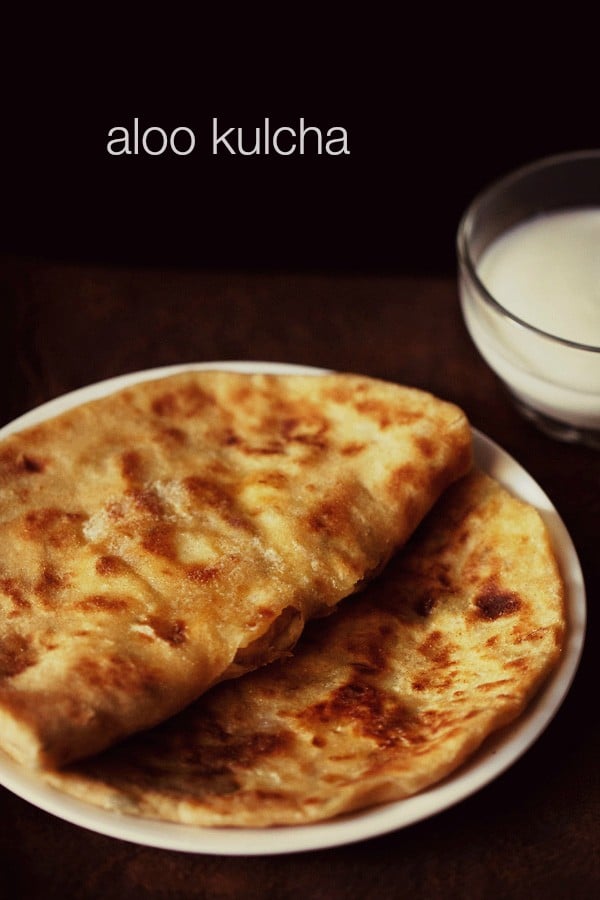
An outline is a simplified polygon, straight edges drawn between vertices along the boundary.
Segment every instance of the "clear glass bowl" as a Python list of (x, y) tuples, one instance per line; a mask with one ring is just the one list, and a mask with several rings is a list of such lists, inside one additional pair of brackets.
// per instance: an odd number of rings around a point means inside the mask
[(490, 293), (478, 274), (478, 264), (489, 245), (506, 231), (533, 217), (556, 211), (586, 207), (600, 207), (600, 150), (590, 150), (546, 158), (518, 170), (487, 188), (473, 200), (461, 219), (457, 236), (459, 290), (464, 319), (470, 335), (482, 356), (507, 387), (518, 409), (547, 434), (563, 440), (585, 443), (600, 449), (600, 347), (593, 344), (583, 344), (548, 333), (510, 312)]

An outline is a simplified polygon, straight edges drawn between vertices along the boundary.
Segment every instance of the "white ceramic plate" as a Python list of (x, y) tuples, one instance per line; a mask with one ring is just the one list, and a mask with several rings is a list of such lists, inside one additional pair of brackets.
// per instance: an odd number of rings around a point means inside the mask
[[(144, 845), (189, 852), (229, 855), (266, 855), (303, 851), (345, 844), (393, 831), (426, 818), (457, 803), (491, 781), (516, 761), (539, 736), (556, 713), (565, 697), (575, 674), (583, 647), (586, 609), (584, 584), (577, 555), (567, 530), (549, 499), (526, 471), (497, 445), (480, 433), (474, 433), (476, 463), (514, 494), (538, 508), (547, 525), (566, 585), (568, 628), (566, 644), (560, 663), (534, 701), (516, 722), (491, 736), (469, 762), (443, 781), (413, 797), (322, 823), (300, 826), (259, 829), (235, 829), (203, 828), (159, 822), (106, 811), (71, 797), (47, 785), (33, 773), (0, 754), (0, 783), (16, 794), (42, 809), (65, 820), (96, 832)], [(37, 423), (83, 402), (100, 397), (141, 380), (164, 376), (188, 369), (225, 368), (238, 371), (264, 371), (284, 373), (322, 374), (324, 370), (277, 363), (216, 362), (203, 364), (166, 367), (117, 377), (70, 393), (29, 412), (0, 430), (0, 437)]]

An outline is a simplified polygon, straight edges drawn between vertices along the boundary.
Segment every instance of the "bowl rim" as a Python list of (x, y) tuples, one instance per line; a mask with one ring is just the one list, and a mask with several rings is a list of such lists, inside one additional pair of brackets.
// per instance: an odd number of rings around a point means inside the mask
[[(519, 181), (540, 170), (563, 164), (569, 164), (588, 159), (597, 161), (600, 167), (600, 148), (576, 151), (543, 157), (520, 167), (494, 180), (475, 195), (462, 215), (457, 229), (456, 244), (459, 267), (465, 270), (483, 300), (497, 312), (527, 331), (535, 333), (546, 339), (580, 351), (600, 353), (600, 346), (576, 341), (553, 333), (536, 326), (510, 311), (495, 298), (480, 278), (470, 252), (470, 238), (473, 219), (480, 205), (494, 195), (504, 190), (515, 182)], [(571, 208), (586, 208), (583, 204)]]

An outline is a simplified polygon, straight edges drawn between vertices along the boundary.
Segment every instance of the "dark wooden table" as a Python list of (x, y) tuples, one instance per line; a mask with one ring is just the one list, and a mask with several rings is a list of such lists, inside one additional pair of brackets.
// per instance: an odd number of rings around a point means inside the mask
[(583, 662), (566, 702), (543, 736), (510, 770), (472, 797), (430, 819), (391, 834), (340, 848), (275, 857), (224, 857), (178, 853), (139, 846), (89, 832), (51, 816), (0, 788), (0, 897), (87, 898), (328, 898), (576, 898), (600, 897), (597, 677), (598, 617), (594, 605), (600, 589), (598, 526), (600, 510), (600, 455), (589, 449), (555, 443), (539, 434), (515, 413), (500, 384), (477, 355), (462, 324), (454, 278), (280, 273), (225, 273), (97, 267), (6, 259), (0, 268), (0, 358), (5, 368), (0, 408), (0, 424), (64, 391), (120, 373), (179, 362), (239, 359), (286, 361), (360, 372), (422, 387), (462, 405), (475, 425), (517, 458), (548, 493), (568, 527), (581, 559), (588, 591), (589, 627)]

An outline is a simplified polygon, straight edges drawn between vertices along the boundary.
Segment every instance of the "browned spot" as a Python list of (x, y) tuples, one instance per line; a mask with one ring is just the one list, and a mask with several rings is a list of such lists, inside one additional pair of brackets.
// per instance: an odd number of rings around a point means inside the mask
[(261, 484), (280, 489), (286, 487), (288, 480), (287, 476), (283, 473), (274, 470), (269, 472), (263, 473), (258, 477), (256, 479), (256, 483)]
[(198, 476), (189, 476), (183, 482), (184, 486), (196, 504), (209, 507), (218, 513), (229, 525), (249, 531), (253, 530), (252, 524), (237, 507), (235, 497), (217, 481)]
[(45, 606), (51, 606), (53, 598), (56, 593), (65, 583), (65, 579), (49, 566), (44, 566), (34, 588), (36, 594)]
[(63, 585), (63, 578), (54, 570), (50, 566), (45, 566), (42, 570), (41, 574), (36, 585), (36, 591), (41, 592), (54, 590)]
[(0, 588), (11, 600), (15, 608), (20, 609), (25, 609), (30, 608), (31, 604), (29, 600), (23, 596), (22, 590), (14, 579), (8, 578), (0, 579)]
[(37, 657), (28, 638), (20, 634), (14, 632), (9, 634), (0, 641), (0, 678), (8, 678), (19, 674), (26, 669), (35, 664)]
[(187, 579), (199, 583), (206, 583), (215, 579), (219, 575), (221, 570), (219, 566), (212, 566), (195, 564), (187, 567), (186, 572)]
[(165, 393), (154, 399), (151, 405), (152, 411), (157, 415), (163, 417), (172, 417), (179, 416), (187, 418), (197, 415), (210, 406), (215, 405), (215, 399), (212, 395), (195, 384), (190, 383), (175, 391)]
[[(325, 393), (325, 399), (329, 399), (335, 403), (343, 405), (352, 402), (355, 398), (355, 390), (343, 384), (340, 384), (329, 387)], [(356, 394), (361, 391), (361, 386), (359, 385), (356, 390)]]
[(151, 405), (152, 411), (159, 416), (173, 416), (177, 410), (177, 403), (175, 395), (169, 392), (155, 398)]
[(394, 469), (390, 475), (388, 481), (388, 488), (392, 495), (396, 495), (406, 490), (406, 486), (415, 487), (421, 487), (424, 480), (422, 471), (418, 467), (411, 463), (406, 463)]
[(162, 440), (166, 443), (170, 443), (183, 444), (186, 440), (186, 434), (182, 429), (172, 426), (174, 427), (169, 427), (163, 428), (158, 432), (159, 440)]
[(547, 628), (543, 626), (521, 635), (519, 628), (513, 628), (513, 634), (517, 643), (520, 643), (524, 641), (537, 641), (541, 640), (546, 636)]
[(246, 405), (247, 401), (252, 399), (253, 392), (249, 385), (243, 384), (232, 391), (231, 397), (232, 405), (234, 407), (238, 406), (242, 407)]
[(367, 445), (363, 442), (351, 442), (344, 445), (341, 449), (341, 453), (346, 456), (354, 456), (359, 454), (365, 449)]
[(240, 448), (244, 454), (251, 456), (274, 455), (285, 454), (285, 444), (281, 441), (277, 440), (273, 440), (269, 442), (261, 445), (244, 445)]
[(9, 447), (0, 452), (0, 476), (10, 477), (28, 474), (35, 474), (43, 472), (46, 467), (46, 461), (30, 454), (21, 453), (14, 449)]
[(289, 746), (292, 740), (292, 735), (286, 731), (277, 732), (259, 732), (252, 734), (233, 745), (227, 753), (229, 759), (246, 766), (259, 757), (269, 755), (283, 751)]
[(326, 746), (327, 742), (325, 738), (323, 737), (318, 736), (314, 736), (312, 740), (312, 744), (317, 747), (321, 748)]
[[(477, 689), (486, 692), (494, 690), (499, 686), (505, 685), (511, 683), (511, 679), (502, 679), (491, 682), (488, 682), (477, 685)], [(506, 695), (498, 695), (501, 696), (508, 696)]]
[(242, 444), (242, 440), (230, 427), (223, 432), (220, 442), (226, 446), (232, 446)]
[(24, 534), (27, 539), (38, 541), (45, 541), (54, 546), (63, 546), (81, 540), (81, 525), (85, 518), (83, 514), (69, 512), (56, 508), (43, 508), (29, 511), (24, 518)]
[(95, 564), (96, 572), (101, 575), (115, 575), (122, 574), (127, 568), (126, 564), (118, 557), (111, 555), (105, 555), (98, 558)]
[(315, 414), (301, 417), (291, 417), (283, 419), (281, 423), (281, 432), (285, 440), (300, 443), (322, 449), (327, 448), (327, 441), (325, 436), (329, 426), (327, 421), (322, 417)]
[(431, 709), (423, 712), (421, 716), (421, 723), (433, 734), (440, 731), (444, 731), (454, 724), (455, 719), (455, 715), (452, 711), (448, 711), (443, 709)]
[(413, 690), (418, 692), (428, 690), (445, 691), (452, 686), (458, 673), (456, 670), (444, 670), (442, 677), (437, 670), (422, 670), (413, 680), (411, 684)]
[(129, 697), (139, 693), (153, 694), (160, 683), (150, 668), (143, 666), (140, 662), (115, 654), (100, 658), (87, 657), (80, 660), (75, 667), (75, 674), (81, 676), (87, 683), (104, 691), (122, 691)]
[(507, 668), (523, 669), (527, 669), (529, 664), (526, 658), (521, 657), (513, 660), (505, 664)]
[(0, 475), (4, 478), (10, 477), (14, 474), (23, 474), (25, 470), (20, 462), (13, 449), (9, 448), (0, 449)]
[(389, 407), (384, 403), (374, 398), (360, 401), (354, 403), (354, 407), (360, 414), (376, 420), (381, 429), (387, 428), (391, 423)]
[(120, 459), (120, 467), (122, 476), (126, 481), (134, 484), (143, 479), (143, 462), (139, 453), (133, 450), (129, 450), (121, 454)]
[(174, 540), (175, 536), (174, 526), (169, 523), (163, 522), (158, 523), (147, 530), (144, 534), (142, 541), (142, 545), (146, 550), (155, 555), (173, 559), (176, 557)]
[[(190, 764), (194, 775), (212, 778), (216, 775), (222, 775), (238, 768), (244, 770), (251, 769), (258, 759), (286, 752), (294, 740), (293, 733), (282, 730), (277, 732), (257, 732), (236, 736), (223, 732), (216, 742), (200, 740), (201, 750), (192, 747), (186, 757), (186, 763)], [(259, 800), (279, 799), (281, 795), (277, 792), (258, 790), (249, 792)]]
[(314, 723), (324, 724), (351, 723), (365, 736), (375, 740), (380, 747), (390, 747), (395, 745), (406, 733), (411, 721), (410, 712), (393, 697), (362, 681), (351, 681), (336, 689), (328, 700), (318, 703), (298, 715), (299, 719)]
[(234, 502), (234, 498), (230, 492), (215, 480), (205, 478), (201, 476), (192, 475), (185, 478), (183, 484), (186, 489), (197, 503), (203, 505), (207, 505), (218, 509), (229, 510), (232, 506)]
[(500, 617), (515, 613), (521, 606), (521, 601), (518, 595), (510, 591), (499, 591), (494, 585), (490, 585), (475, 599), (474, 603), (477, 608), (479, 617), (485, 620), (492, 621)]
[(144, 489), (134, 489), (127, 491), (126, 495), (131, 499), (135, 507), (144, 513), (148, 513), (154, 517), (159, 517), (163, 514), (164, 510), (162, 502), (156, 492), (150, 488)]
[(440, 631), (434, 630), (428, 636), (425, 641), (420, 644), (418, 648), (419, 652), (425, 656), (438, 666), (443, 667), (448, 666), (451, 662), (452, 645), (446, 641), (444, 637)]
[(312, 511), (308, 517), (308, 524), (310, 529), (332, 536), (340, 533), (347, 529), (348, 525), (348, 507), (342, 496), (331, 496), (324, 500)]
[(414, 442), (419, 452), (428, 459), (434, 458), (436, 448), (432, 440), (424, 436), (416, 435), (414, 438)]
[(230, 472), (230, 467), (221, 459), (215, 458), (207, 461), (205, 470), (208, 478), (213, 478), (217, 480), (227, 476)]
[(111, 611), (117, 611), (127, 609), (129, 605), (126, 599), (119, 597), (114, 597), (106, 595), (90, 595), (83, 599), (72, 604), (74, 608), (86, 610)]
[(399, 425), (409, 425), (422, 418), (422, 413), (415, 410), (411, 410), (390, 404), (383, 399), (374, 398), (370, 398), (353, 403), (356, 409), (360, 413), (374, 419), (383, 430), (392, 424)]
[(153, 616), (148, 618), (147, 622), (160, 639), (174, 646), (185, 643), (187, 639), (186, 634), (186, 628), (185, 624), (182, 620), (170, 621), (161, 618), (157, 616)]
[(22, 467), (26, 472), (35, 473), (40, 473), (44, 471), (46, 467), (45, 462), (39, 459), (29, 455), (23, 454), (21, 460)]

